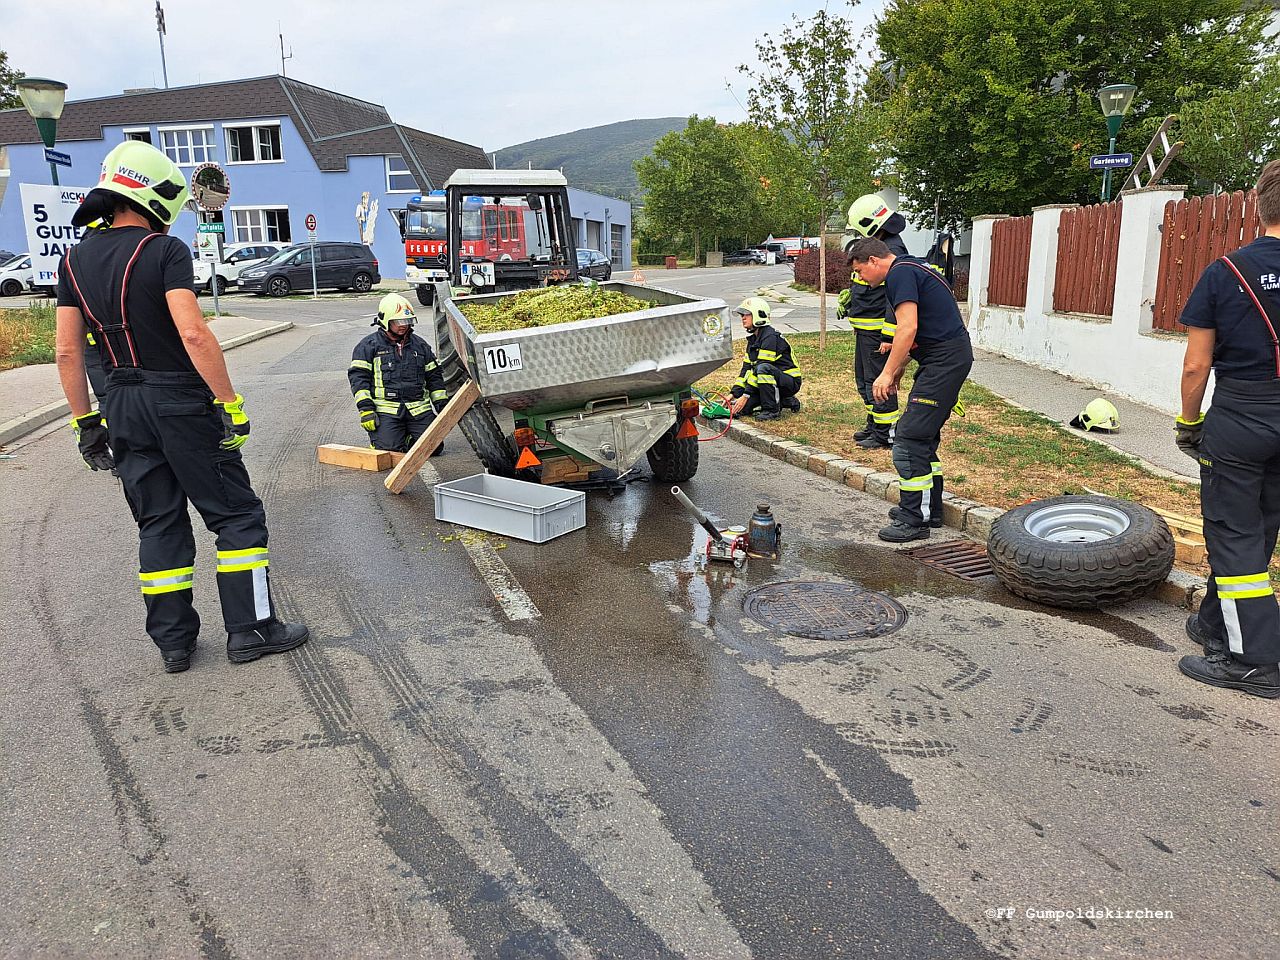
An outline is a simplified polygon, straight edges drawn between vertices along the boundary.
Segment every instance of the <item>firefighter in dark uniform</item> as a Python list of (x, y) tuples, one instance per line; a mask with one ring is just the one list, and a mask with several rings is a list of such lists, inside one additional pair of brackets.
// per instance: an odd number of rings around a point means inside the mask
[[(102, 218), (105, 229), (90, 230), (62, 259), (58, 276), (57, 364), (82, 456), (93, 470), (116, 468), (140, 531), (139, 577), (146, 608), (146, 630), (158, 647), (167, 673), (188, 669), (201, 625), (192, 600), (196, 547), (187, 508), (190, 501), (217, 538), (217, 580), (230, 660), (242, 663), (296, 647), (307, 640), (307, 628), (278, 621), (268, 577), (268, 533), (263, 505), (254, 493), (239, 449), (250, 435), (243, 399), (232, 387), (220, 347), (205, 323), (194, 293), (191, 258), (185, 243), (166, 234), (189, 196), (180, 168), (146, 142), (126, 141), (107, 154), (98, 185), (90, 191), (72, 219), (77, 227)], [(108, 381), (102, 412), (91, 412), (84, 359), (87, 331), (93, 334)]]
[[(405, 453), (435, 420), (437, 408), (447, 401), (444, 380), (432, 350), (423, 339), (413, 333), (415, 318), (414, 309), (403, 296), (393, 293), (382, 297), (374, 325), (380, 328), (361, 340), (354, 350), (348, 372), (349, 381), (361, 418), (361, 426), (370, 433), (371, 446), (380, 450)], [(444, 450), (441, 443), (432, 455), (439, 455)]]
[(919, 364), (904, 411), (896, 427), (891, 457), (899, 474), (900, 505), (890, 511), (891, 524), (880, 531), (878, 536), (889, 543), (928, 538), (931, 524), (942, 516), (943, 475), (938, 456), (941, 429), (959, 401), (959, 394), (973, 363), (972, 347), (951, 289), (939, 272), (917, 258), (894, 255), (881, 240), (867, 239), (855, 242), (849, 250), (849, 261), (862, 279), (874, 285), (884, 284), (888, 310), (896, 321), (897, 331), (885, 368), (873, 386), (873, 397), (879, 402), (896, 391), (909, 358)]
[[(1183, 309), (1180, 322), (1190, 328), (1181, 386), (1181, 413), (1176, 422), (1177, 445), (1200, 462), (1203, 527), (1211, 574), (1202, 607), (1187, 622), (1187, 633), (1204, 647), (1204, 656), (1183, 656), (1178, 666), (1185, 675), (1201, 682), (1269, 698), (1280, 697), (1280, 612), (1268, 572), (1280, 529), (1280, 234), (1280, 162), (1267, 164), (1257, 184), (1257, 207), (1264, 234), (1251, 243), (1207, 266)], [(1212, 404), (1206, 415), (1201, 410), (1210, 369), (1216, 377)]]
[[(893, 341), (895, 325), (887, 308), (883, 286), (870, 285), (853, 273), (850, 288), (841, 294), (838, 315), (848, 319), (855, 332), (855, 379), (858, 391), (868, 411), (865, 427), (853, 435), (858, 446), (868, 449), (889, 448), (892, 444), (894, 427), (900, 416), (896, 392), (877, 402), (872, 395), (872, 386), (883, 370)], [(909, 253), (900, 235), (907, 225), (904, 217), (888, 207), (879, 195), (869, 194), (858, 198), (849, 208), (846, 228), (851, 234), (845, 245), (846, 253), (857, 239), (873, 237), (884, 242), (893, 254), (904, 257)]]
[(746, 357), (732, 390), (730, 407), (735, 417), (753, 414), (757, 420), (777, 420), (783, 410), (800, 411), (798, 395), (802, 385), (801, 371), (792, 358), (791, 347), (784, 337), (770, 325), (770, 307), (761, 297), (751, 297), (743, 301), (734, 312), (740, 316), (747, 333)]

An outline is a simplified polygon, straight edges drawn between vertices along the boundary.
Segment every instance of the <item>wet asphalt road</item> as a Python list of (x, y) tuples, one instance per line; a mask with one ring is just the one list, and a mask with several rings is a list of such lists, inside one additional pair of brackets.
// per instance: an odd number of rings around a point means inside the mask
[[(192, 671), (166, 676), (144, 634), (133, 563), (137, 533), (112, 482), (80, 468), (65, 428), (31, 438), (1, 468), (5, 592), (0, 618), (5, 869), (0, 880), (0, 956), (151, 957), (1253, 957), (1274, 956), (1280, 875), (1276, 705), (1190, 684), (1173, 665), (1190, 647), (1175, 611), (1152, 602), (1070, 619), (927, 569), (873, 539), (887, 505), (724, 441), (703, 444), (700, 474), (684, 487), (713, 517), (744, 523), (757, 502), (770, 502), (786, 529), (783, 561), (701, 572), (694, 561), (704, 537), (657, 483), (636, 482), (620, 495), (590, 494), (587, 528), (543, 546), (468, 535), (435, 521), (429, 482), (479, 471), (460, 434), (400, 498), (385, 493), (379, 476), (317, 464), (316, 443), (361, 442), (343, 372), (371, 302), (253, 301), (254, 316), (294, 318), (299, 328), (228, 354), (255, 427), (245, 455), (271, 518), (273, 574), (281, 609), (311, 625), (313, 642), (293, 653), (238, 667), (222, 656), (210, 537), (200, 529), (196, 598), (206, 625)], [(790, 638), (744, 615), (744, 595), (755, 586), (784, 580), (851, 582), (892, 595), (908, 610), (902, 630), (870, 641), (828, 642)], [(1170, 917), (1106, 918), (1105, 910), (1169, 911)], [(1082, 918), (1035, 913), (1092, 910)]]

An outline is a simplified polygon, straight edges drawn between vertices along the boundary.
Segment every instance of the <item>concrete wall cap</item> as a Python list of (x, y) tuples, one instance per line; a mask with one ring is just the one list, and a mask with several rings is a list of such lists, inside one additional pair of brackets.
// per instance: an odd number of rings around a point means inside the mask
[(1082, 206), (1077, 203), (1063, 203), (1059, 204), (1050, 204), (1033, 207), (1032, 213), (1043, 211), (1054, 210), (1076, 209)]
[(1006, 214), (989, 214), (987, 215), (980, 215), (972, 218), (973, 222), (978, 223), (976, 222), (991, 220), (997, 220), (1010, 218), (1010, 215)]
[(1171, 192), (1185, 193), (1188, 188), (1188, 185), (1150, 185), (1145, 187), (1123, 191), (1120, 195), (1121, 200), (1125, 197), (1146, 193)]

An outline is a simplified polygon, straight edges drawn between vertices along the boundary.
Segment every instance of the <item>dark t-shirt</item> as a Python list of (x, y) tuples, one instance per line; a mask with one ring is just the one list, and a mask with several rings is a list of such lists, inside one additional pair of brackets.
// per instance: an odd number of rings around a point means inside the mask
[[(1216, 329), (1213, 368), (1215, 376), (1247, 380), (1277, 379), (1277, 361), (1271, 333), (1254, 303), (1237, 278), (1225, 264), (1216, 260), (1204, 270), (1184, 308), (1179, 321), (1182, 325)], [(1270, 294), (1272, 303), (1280, 308), (1280, 238), (1260, 237), (1242, 249), (1237, 265), (1248, 279), (1257, 279), (1264, 292)]]
[[(60, 262), (57, 295), (57, 305), (80, 308), (87, 326), (97, 342), (103, 364), (109, 370), (116, 366), (135, 366), (123, 334), (103, 335), (98, 328), (121, 323), (121, 298), (125, 272), (134, 256), (124, 307), (138, 366), (149, 370), (195, 372), (164, 298), (167, 291), (194, 288), (192, 258), (186, 244), (176, 237), (158, 234), (142, 227), (125, 227), (89, 232)], [(139, 244), (151, 234), (139, 253)]]
[(896, 307), (903, 303), (914, 301), (917, 305), (917, 325), (916, 342), (923, 344), (936, 343), (952, 339), (965, 333), (963, 322), (952, 291), (940, 274), (918, 258), (899, 255), (891, 266), (884, 282), (887, 301), (886, 320), (896, 324)]

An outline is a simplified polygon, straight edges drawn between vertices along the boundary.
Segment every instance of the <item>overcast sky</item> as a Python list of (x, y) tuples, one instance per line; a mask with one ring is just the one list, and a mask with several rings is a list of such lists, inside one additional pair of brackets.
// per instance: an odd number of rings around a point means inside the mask
[[(167, 30), (165, 47), (170, 87), (280, 73), (279, 29), (294, 56), (284, 64), (288, 76), (385, 106), (395, 121), (494, 150), (532, 139), (627, 119), (699, 114), (730, 122), (743, 119), (747, 82), (736, 66), (754, 62), (754, 40), (766, 33), (776, 34), (794, 13), (807, 17), (824, 5), (823, 0), (651, 0), (641, 3), (601, 0), (482, 0), (473, 3), (324, 0), (282, 3), (278, 0), (163, 0)], [(69, 100), (111, 95), (133, 87), (164, 86), (152, 0), (0, 0), (0, 46), (18, 70), (67, 82)], [(869, 23), (883, 0), (852, 9), (842, 0), (827, 0), (828, 10), (849, 13), (860, 27)]]

